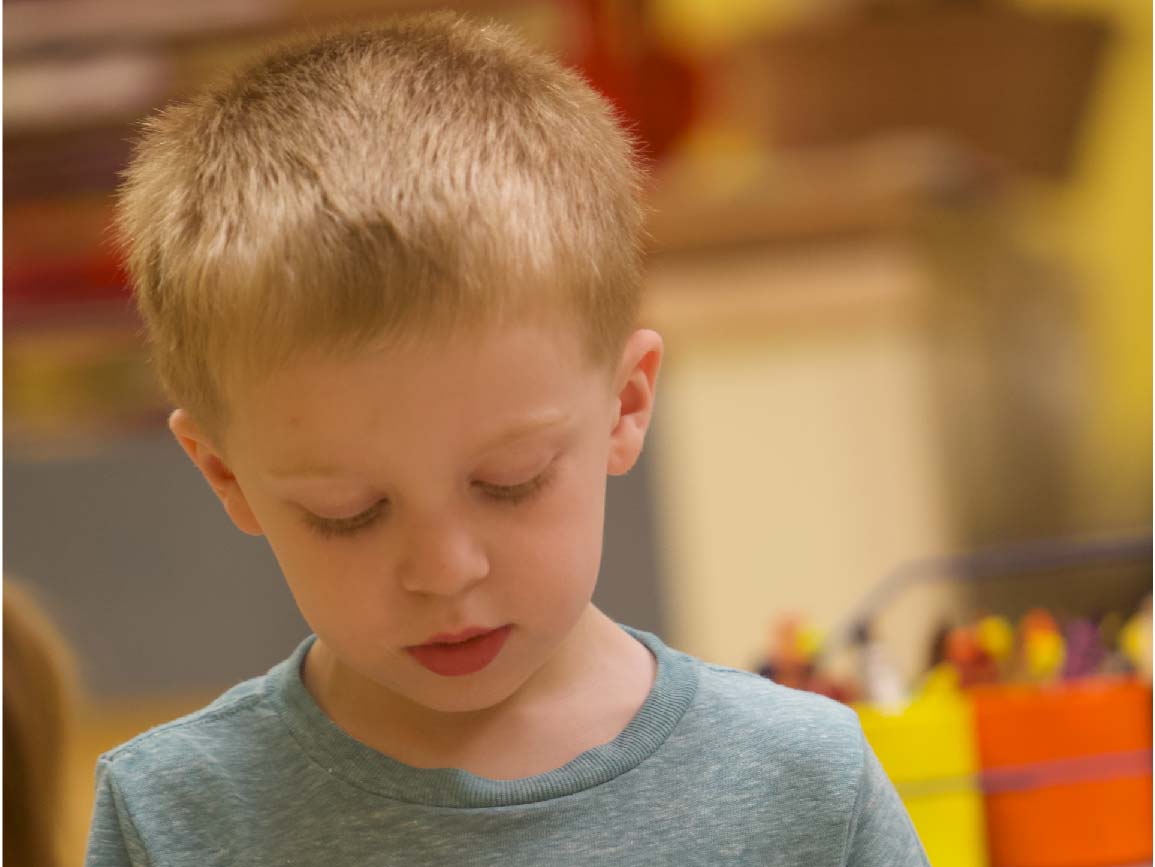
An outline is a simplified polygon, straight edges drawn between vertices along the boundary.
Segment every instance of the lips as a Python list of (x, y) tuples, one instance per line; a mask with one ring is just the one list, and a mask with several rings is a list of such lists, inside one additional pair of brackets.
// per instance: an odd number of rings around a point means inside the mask
[[(422, 645), (407, 647), (406, 652), (423, 667), (438, 675), (453, 677), (478, 673), (490, 665), (501, 652), (512, 629), (512, 625), (508, 624), (497, 629), (489, 630), (472, 630), (473, 637), (456, 643), (428, 642)], [(468, 635), (470, 630), (457, 634), (457, 636)]]

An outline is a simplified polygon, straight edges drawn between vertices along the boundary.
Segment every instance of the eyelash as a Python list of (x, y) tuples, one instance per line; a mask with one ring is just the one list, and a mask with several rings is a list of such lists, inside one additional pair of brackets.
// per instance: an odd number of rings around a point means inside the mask
[[(360, 514), (346, 519), (328, 519), (306, 512), (306, 521), (312, 529), (324, 538), (351, 536), (375, 523), (380, 514), (388, 505), (387, 501), (381, 500)], [(515, 506), (526, 502), (542, 491), (552, 478), (552, 471), (548, 469), (529, 481), (513, 486), (501, 486), (476, 483), (495, 502), (504, 506)]]

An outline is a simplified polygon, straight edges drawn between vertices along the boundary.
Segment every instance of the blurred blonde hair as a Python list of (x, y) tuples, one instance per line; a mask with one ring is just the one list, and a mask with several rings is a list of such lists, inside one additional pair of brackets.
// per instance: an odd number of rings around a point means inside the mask
[(12, 867), (56, 867), (61, 863), (59, 850), (70, 816), (64, 798), (64, 770), (74, 706), (74, 672), (72, 656), (62, 638), (27, 591), (8, 577), (4, 579), (3, 599), (3, 862)]
[(362, 31), (339, 31), (289, 44), (188, 102), (147, 119), (118, 201), (118, 230), (159, 375), (171, 398), (207, 428), (222, 434), (233, 380), (246, 382), (307, 351), (348, 353), (391, 341), (447, 336), (462, 326), (497, 324), (515, 317), (540, 314), (577, 325), (593, 362), (615, 360), (638, 315), (641, 278), (640, 172), (633, 144), (607, 104), (578, 75), (526, 46), (503, 27), (440, 14), (400, 19)]

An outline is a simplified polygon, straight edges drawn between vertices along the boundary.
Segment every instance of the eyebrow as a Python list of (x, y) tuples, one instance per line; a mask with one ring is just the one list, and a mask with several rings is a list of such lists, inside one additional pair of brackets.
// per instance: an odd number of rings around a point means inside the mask
[[(560, 411), (549, 411), (528, 417), (494, 437), (483, 447), (477, 453), (484, 453), (535, 434), (564, 427), (570, 422), (570, 416)], [(348, 475), (348, 471), (334, 464), (323, 463), (310, 463), (275, 468), (269, 471), (269, 477), (282, 480), (293, 479), (328, 478)]]

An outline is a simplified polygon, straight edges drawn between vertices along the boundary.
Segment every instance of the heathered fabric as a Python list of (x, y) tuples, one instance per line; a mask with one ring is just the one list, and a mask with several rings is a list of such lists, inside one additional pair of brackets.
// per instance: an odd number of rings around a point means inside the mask
[(545, 865), (745, 865), (891, 867), (928, 864), (906, 812), (863, 737), (855, 713), (833, 701), (780, 686), (751, 673), (704, 662), (668, 647), (652, 633), (621, 626), (650, 649), (659, 662), (656, 681), (644, 705), (618, 737), (547, 773), (517, 780), (492, 780), (452, 768), (424, 769), (402, 764), (351, 739), (325, 716), (304, 687), (298, 672), (312, 637), (266, 675), (242, 683), (191, 716), (154, 728), (101, 757), (97, 770), (97, 798), (86, 863), (90, 867), (240, 867), (244, 865), (488, 865), (514, 867)]

